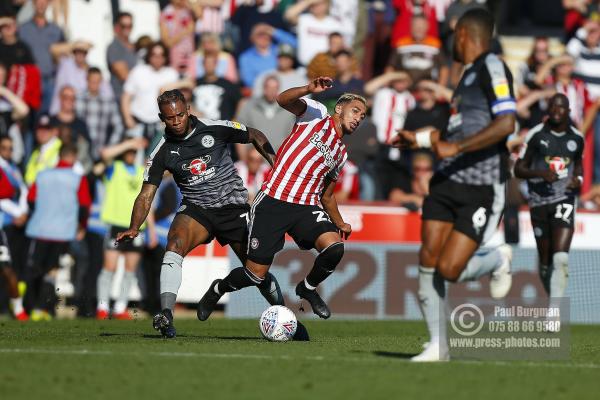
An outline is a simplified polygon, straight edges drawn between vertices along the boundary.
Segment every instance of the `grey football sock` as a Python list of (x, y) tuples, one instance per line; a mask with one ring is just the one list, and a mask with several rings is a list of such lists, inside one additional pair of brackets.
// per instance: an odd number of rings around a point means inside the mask
[(167, 309), (173, 311), (176, 301), (177, 294), (182, 282), (182, 269), (183, 257), (175, 252), (167, 251), (164, 256), (160, 276), (160, 292), (161, 308), (162, 310)]
[(496, 249), (480, 255), (477, 254), (473, 255), (460, 275), (457, 281), (460, 282), (476, 280), (482, 276), (490, 274), (495, 269), (500, 266), (502, 259), (500, 252)]
[(98, 304), (97, 308), (103, 310), (108, 311), (110, 302), (110, 290), (114, 273), (114, 271), (110, 271), (103, 268), (100, 273), (97, 280), (97, 296)]
[(439, 342), (444, 345), (446, 344), (446, 322), (444, 306), (445, 290), (445, 283), (443, 278), (435, 270), (435, 268), (431, 268), (419, 266), (419, 286), (418, 295), (420, 304), (427, 326), (430, 336), (430, 342)]

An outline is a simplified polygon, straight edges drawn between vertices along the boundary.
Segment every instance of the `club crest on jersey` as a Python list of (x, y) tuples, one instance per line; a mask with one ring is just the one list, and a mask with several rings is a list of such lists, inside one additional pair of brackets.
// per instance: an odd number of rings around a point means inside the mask
[(202, 144), (205, 148), (209, 148), (213, 146), (214, 144), (214, 139), (211, 135), (207, 135), (203, 137), (201, 141)]
[(209, 163), (211, 159), (211, 155), (207, 155), (193, 160), (188, 164), (183, 164), (182, 167), (183, 170), (189, 170), (192, 174), (196, 175), (200, 175), (206, 171)]
[(567, 143), (567, 149), (572, 152), (576, 151), (577, 149), (577, 143), (573, 140), (569, 140)]

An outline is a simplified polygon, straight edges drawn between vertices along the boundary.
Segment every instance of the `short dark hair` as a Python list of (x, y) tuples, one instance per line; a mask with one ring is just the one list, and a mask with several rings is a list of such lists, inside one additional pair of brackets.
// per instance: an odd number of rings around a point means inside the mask
[(347, 57), (352, 57), (352, 52), (346, 49), (343, 49), (335, 53), (333, 57), (336, 58), (342, 55), (349, 56)]
[(133, 17), (131, 13), (129, 12), (119, 12), (115, 17), (113, 23), (115, 25), (119, 23), (122, 18), (127, 17), (133, 19)]
[(146, 53), (144, 57), (145, 64), (149, 64), (150, 57), (153, 49), (156, 47), (161, 47), (163, 50), (165, 58), (165, 65), (169, 65), (169, 51), (167, 47), (163, 42), (159, 41), (151, 43), (147, 46)]
[(65, 156), (70, 155), (77, 156), (78, 154), (78, 149), (76, 145), (71, 143), (63, 143), (60, 148), (59, 155), (60, 158), (64, 158)]
[(475, 8), (464, 13), (459, 19), (456, 26), (456, 29), (463, 26), (468, 29), (471, 34), (485, 40), (489, 40), (493, 37), (495, 24), (492, 14), (483, 8)]
[(102, 74), (101, 70), (97, 67), (90, 67), (87, 72), (87, 76), (89, 76), (93, 74)]
[(334, 37), (343, 37), (341, 33), (336, 31), (334, 32), (333, 32), (328, 35), (328, 39), (330, 39)]
[(174, 90), (169, 90), (162, 93), (157, 99), (159, 109), (162, 105), (167, 104), (176, 103), (180, 101), (186, 104), (186, 100), (181, 91), (177, 89), (172, 89)]

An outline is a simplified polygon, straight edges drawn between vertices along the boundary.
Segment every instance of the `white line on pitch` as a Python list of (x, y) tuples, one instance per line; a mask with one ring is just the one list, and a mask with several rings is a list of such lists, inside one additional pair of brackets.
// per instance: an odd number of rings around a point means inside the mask
[[(352, 362), (371, 362), (388, 361), (393, 359), (393, 357), (383, 357), (373, 358), (351, 357), (301, 356), (231, 353), (207, 353), (185, 352), (122, 352), (98, 350), (78, 349), (74, 350), (58, 349), (18, 348), (5, 348), (0, 350), (0, 353), (48, 354), (71, 355), (106, 355), (111, 356), (115, 355), (144, 356), (169, 357), (188, 357), (211, 358), (267, 359), (296, 360), (300, 359), (312, 361), (317, 361), (332, 360)], [(545, 368), (567, 368), (600, 369), (600, 364), (586, 363), (533, 362), (505, 361), (455, 360), (451, 360), (450, 364), (485, 365)], [(440, 365), (447, 365), (447, 363), (437, 364)], [(405, 363), (409, 360), (401, 360)]]

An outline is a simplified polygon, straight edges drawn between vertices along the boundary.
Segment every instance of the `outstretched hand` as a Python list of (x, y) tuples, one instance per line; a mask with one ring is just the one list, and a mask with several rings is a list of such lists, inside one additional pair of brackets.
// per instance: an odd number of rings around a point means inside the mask
[(128, 229), (128, 230), (118, 233), (115, 242), (115, 246), (122, 242), (124, 242), (132, 240), (138, 236), (140, 232), (136, 229)]
[(308, 83), (308, 91), (313, 94), (320, 93), (331, 88), (333, 85), (333, 79), (329, 77), (318, 77)]

